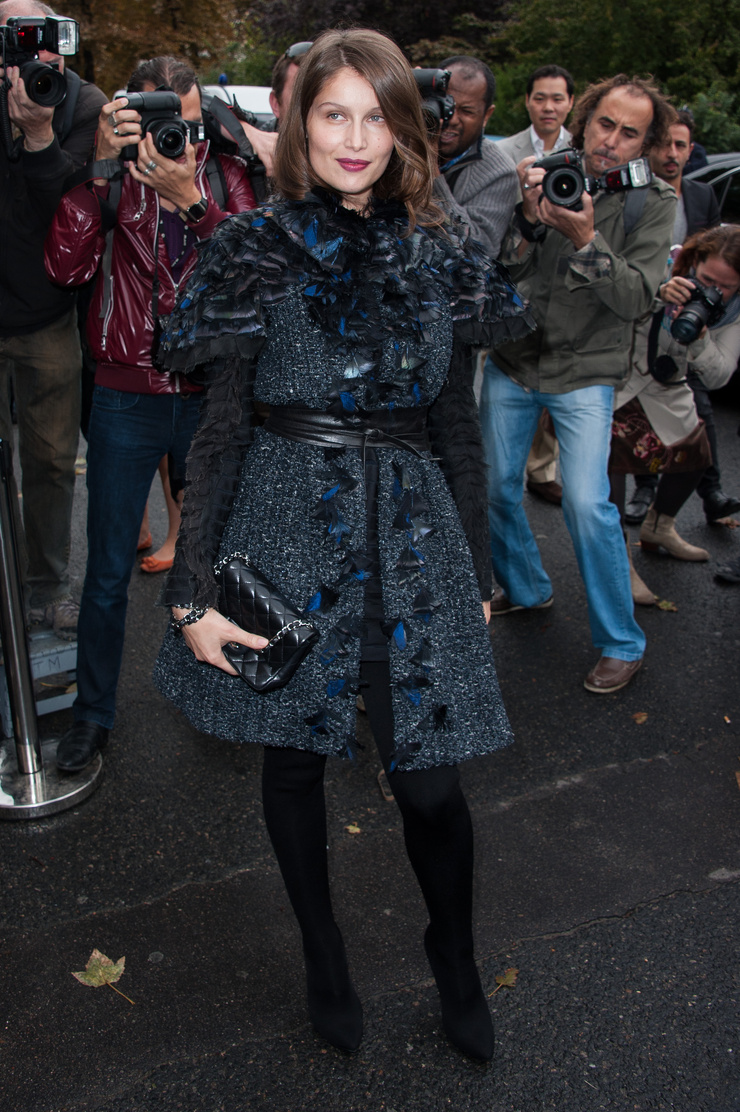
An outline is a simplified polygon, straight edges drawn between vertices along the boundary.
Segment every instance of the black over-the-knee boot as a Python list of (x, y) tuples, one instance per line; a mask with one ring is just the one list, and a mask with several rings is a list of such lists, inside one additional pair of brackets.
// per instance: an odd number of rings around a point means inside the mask
[(451, 1042), (473, 1059), (490, 1060), (493, 1054), (494, 1035), (489, 1009), (474, 959), (472, 921), (473, 861), (473, 831), (469, 812), (460, 784), (457, 766), (445, 766), (410, 772), (392, 771), (393, 723), (387, 663), (365, 663), (362, 670), (363, 694), (370, 724), (394, 795), (401, 811), (407, 852), (425, 899), (430, 919), (423, 943), (439, 990), (444, 1030)]
[(357, 1050), (362, 1036), (362, 1008), (350, 978), (343, 941), (333, 915), (328, 879), (326, 818), (323, 779), (326, 758), (312, 753), (286, 748), (266, 747), (263, 768), (263, 805), (266, 824), (278, 861), (287, 891), (302, 933), (306, 971), (309, 1014), (316, 1030), (336, 1047), (349, 1051)]

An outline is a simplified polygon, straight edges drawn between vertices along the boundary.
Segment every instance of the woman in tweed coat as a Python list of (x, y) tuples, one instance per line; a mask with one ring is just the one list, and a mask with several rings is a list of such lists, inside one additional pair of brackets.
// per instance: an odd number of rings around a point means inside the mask
[[(174, 616), (154, 673), (159, 686), (200, 728), (233, 740), (264, 744), (263, 800), (266, 822), (303, 936), (310, 1018), (319, 1032), (340, 1049), (356, 1050), (362, 1033), (362, 1008), (351, 982), (343, 942), (333, 916), (328, 885), (323, 775), (327, 755), (352, 755), (355, 697), (361, 685), (369, 720), (403, 818), (407, 849), (430, 912), (425, 947), (439, 988), (445, 1032), (464, 1053), (482, 1060), (493, 1056), (493, 1031), (472, 951), (472, 829), (456, 766), (458, 759), (495, 750), (511, 740), (501, 703), (481, 600), (491, 597), (482, 453), (471, 383), (463, 376), (469, 345), (521, 334), (530, 327), (526, 311), (506, 276), (436, 207), (431, 196), (435, 169), (412, 72), (394, 43), (373, 31), (326, 31), (306, 56), (279, 139), (274, 175), (282, 199), (229, 221), (203, 252), (196, 275), (169, 325), (164, 348), (171, 369), (204, 375), (209, 387), (201, 426), (193, 444), (178, 552), (164, 597)], [(214, 561), (240, 551), (313, 621), (321, 638), (285, 688), (257, 695), (234, 672), (221, 651), (230, 641), (261, 649), (266, 642), (229, 623), (215, 608)]]

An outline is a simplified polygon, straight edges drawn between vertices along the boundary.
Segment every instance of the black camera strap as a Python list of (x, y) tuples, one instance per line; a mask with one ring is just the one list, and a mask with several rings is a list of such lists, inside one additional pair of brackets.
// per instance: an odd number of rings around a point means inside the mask
[(72, 70), (65, 68), (64, 75), (67, 89), (67, 93), (59, 119), (59, 126), (57, 127), (57, 118), (55, 112), (54, 127), (60, 145), (63, 145), (73, 130), (74, 118), (82, 82), (79, 76)]
[(674, 359), (667, 354), (657, 355), (659, 337), (665, 314), (665, 309), (660, 309), (653, 315), (648, 336), (648, 369), (650, 374), (658, 383), (665, 384), (669, 382), (673, 385), (680, 381), (686, 381), (685, 379), (674, 382), (674, 377), (678, 372), (678, 367)]

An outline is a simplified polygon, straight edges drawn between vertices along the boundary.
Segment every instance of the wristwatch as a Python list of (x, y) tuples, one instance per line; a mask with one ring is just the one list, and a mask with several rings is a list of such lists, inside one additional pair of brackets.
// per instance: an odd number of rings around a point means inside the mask
[(540, 242), (545, 238), (547, 231), (547, 226), (538, 220), (535, 224), (530, 223), (524, 215), (522, 201), (515, 206), (513, 217), (515, 223), (524, 238), (527, 242), (534, 243)]
[(184, 222), (193, 224), (198, 223), (205, 217), (209, 207), (209, 201), (205, 196), (201, 196), (200, 199), (188, 208), (179, 210), (179, 215)]

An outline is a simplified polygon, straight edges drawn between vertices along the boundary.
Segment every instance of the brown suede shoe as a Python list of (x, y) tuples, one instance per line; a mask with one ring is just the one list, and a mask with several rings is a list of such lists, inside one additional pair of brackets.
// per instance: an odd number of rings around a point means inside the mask
[(587, 676), (584, 682), (584, 687), (589, 691), (596, 693), (610, 693), (615, 692), (626, 686), (642, 665), (642, 658), (631, 661), (626, 661), (606, 656), (602, 656), (598, 663)]
[(556, 505), (561, 505), (562, 501), (562, 486), (558, 483), (554, 481), (550, 481), (542, 483), (533, 482), (532, 480), (527, 480), (527, 490), (532, 494), (544, 500)]

